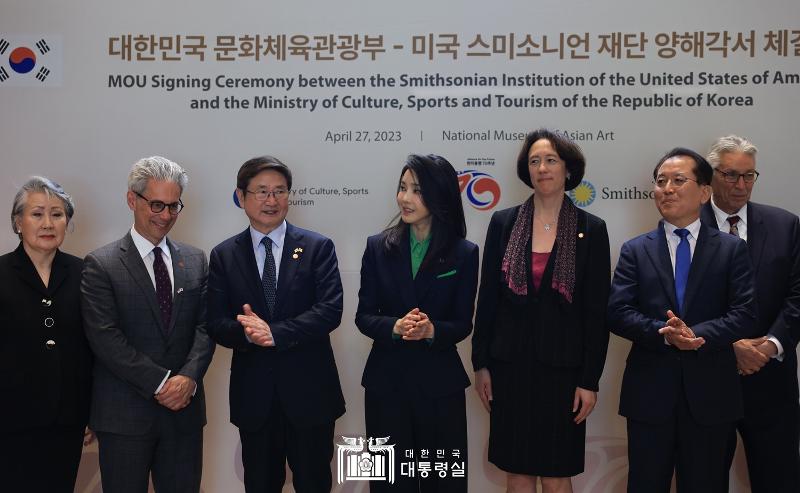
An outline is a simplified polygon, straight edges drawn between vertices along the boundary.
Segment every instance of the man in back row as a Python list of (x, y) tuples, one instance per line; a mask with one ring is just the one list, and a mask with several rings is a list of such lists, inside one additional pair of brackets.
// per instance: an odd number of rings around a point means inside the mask
[[(755, 273), (755, 291), (758, 308), (757, 328), (752, 337), (738, 340), (734, 345), (744, 398), (744, 417), (735, 424), (744, 444), (752, 493), (795, 493), (800, 491), (800, 409), (798, 393), (796, 348), (800, 335), (800, 224), (797, 216), (779, 208), (750, 202), (750, 197), (759, 173), (756, 169), (756, 147), (746, 139), (733, 135), (719, 138), (708, 153), (708, 160), (714, 168), (712, 199), (703, 207), (701, 220), (709, 226), (742, 238), (747, 242)], [(729, 467), (732, 462), (736, 446), (736, 430), (731, 430), (727, 459)]]

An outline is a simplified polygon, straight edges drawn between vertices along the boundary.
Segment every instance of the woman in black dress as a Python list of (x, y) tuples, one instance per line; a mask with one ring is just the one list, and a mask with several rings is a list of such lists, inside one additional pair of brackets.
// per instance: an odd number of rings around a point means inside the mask
[(489, 460), (507, 473), (508, 491), (534, 492), (539, 477), (544, 492), (571, 492), (571, 477), (584, 471), (585, 420), (594, 407), (608, 343), (605, 314), (610, 282), (610, 256), (607, 230), (603, 220), (576, 207), (564, 193), (581, 183), (586, 163), (579, 147), (560, 133), (540, 129), (527, 135), (517, 161), (518, 177), (535, 192), (521, 205), (494, 213), (490, 223), (485, 243), (472, 353), (476, 389), (490, 416)]
[(57, 493), (73, 491), (81, 455), (89, 409), (91, 353), (84, 335), (80, 306), (80, 287), (82, 260), (59, 250), (74, 209), (73, 201), (60, 186), (45, 178), (33, 177), (17, 192), (11, 212), (12, 225), (21, 242), (15, 250), (0, 257), (0, 391), (3, 396), (0, 417), (3, 427), (0, 433), (0, 483), (5, 491), (23, 491)]

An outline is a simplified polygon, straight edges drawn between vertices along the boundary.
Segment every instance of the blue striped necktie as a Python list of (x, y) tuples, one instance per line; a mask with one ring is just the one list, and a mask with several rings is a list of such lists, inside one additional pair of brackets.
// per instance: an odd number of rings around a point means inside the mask
[(683, 308), (685, 291), (688, 279), (689, 272), (691, 264), (691, 253), (688, 238), (689, 230), (681, 228), (675, 230), (674, 233), (681, 238), (676, 251), (675, 266), (675, 292), (678, 305), (678, 309), (683, 317)]

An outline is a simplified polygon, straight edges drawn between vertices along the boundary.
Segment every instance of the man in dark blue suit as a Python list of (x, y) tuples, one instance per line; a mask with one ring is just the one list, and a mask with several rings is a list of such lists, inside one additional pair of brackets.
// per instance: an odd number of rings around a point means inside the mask
[(299, 492), (330, 492), (334, 423), (344, 412), (344, 402), (329, 335), (341, 322), (343, 293), (334, 246), (331, 240), (316, 233), (298, 228), (285, 221), (292, 182), (291, 171), (275, 157), (263, 156), (244, 162), (237, 175), (237, 197), (250, 221), (250, 228), (214, 247), (210, 257), (208, 293), (208, 332), (217, 343), (233, 349), (230, 383), (231, 422), (239, 428), (246, 492), (280, 492), (285, 481), (286, 460), (293, 472), (293, 486)]
[[(785, 210), (748, 201), (759, 174), (756, 170), (756, 147), (745, 139), (734, 134), (716, 140), (707, 157), (714, 170), (712, 200), (703, 207), (701, 220), (710, 227), (738, 236), (747, 242), (754, 267), (756, 296), (759, 310), (754, 338), (737, 340), (733, 345), (740, 373), (744, 402), (744, 417), (735, 424), (744, 444), (752, 492), (800, 492), (800, 407), (798, 403), (797, 362), (796, 348), (800, 334), (800, 223), (797, 216)], [(736, 433), (732, 430), (728, 454), (728, 466), (732, 463), (736, 445)]]
[(677, 492), (727, 492), (723, 476), (727, 471), (724, 456), (729, 434), (734, 422), (742, 416), (742, 397), (732, 343), (751, 334), (755, 317), (751, 265), (745, 242), (700, 223), (700, 207), (709, 200), (713, 170), (703, 157), (688, 149), (676, 148), (665, 155), (654, 168), (655, 203), (663, 219), (655, 230), (630, 240), (622, 246), (612, 285), (608, 311), (609, 325), (612, 332), (633, 342), (623, 378), (619, 413), (627, 418), (629, 471), (628, 492), (669, 492), (673, 469), (677, 472)]

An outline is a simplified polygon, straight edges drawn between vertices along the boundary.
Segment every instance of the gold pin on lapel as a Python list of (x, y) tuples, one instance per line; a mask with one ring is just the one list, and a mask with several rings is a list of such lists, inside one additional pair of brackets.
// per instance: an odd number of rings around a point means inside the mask
[(292, 258), (296, 260), (297, 259), (299, 259), (300, 255), (301, 253), (302, 255), (303, 249), (299, 247), (293, 250), (293, 253)]

